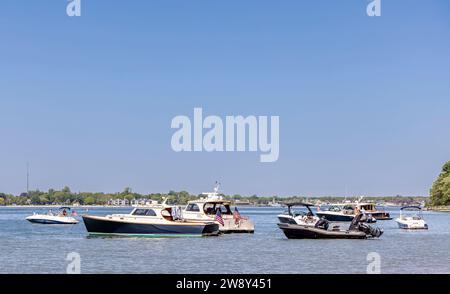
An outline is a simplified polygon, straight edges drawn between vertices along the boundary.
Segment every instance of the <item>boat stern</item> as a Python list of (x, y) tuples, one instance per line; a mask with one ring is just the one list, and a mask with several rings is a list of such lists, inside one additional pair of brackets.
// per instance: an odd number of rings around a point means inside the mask
[(227, 234), (236, 233), (250, 233), (250, 234), (254, 233), (255, 229), (255, 225), (254, 224), (251, 220), (247, 219), (243, 219), (237, 220), (233, 218), (228, 218), (230, 219), (224, 219), (224, 225), (219, 225), (219, 226), (221, 233)]

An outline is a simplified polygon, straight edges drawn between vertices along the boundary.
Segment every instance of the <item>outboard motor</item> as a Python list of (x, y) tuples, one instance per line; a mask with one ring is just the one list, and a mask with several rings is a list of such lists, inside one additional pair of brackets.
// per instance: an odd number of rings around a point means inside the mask
[(369, 225), (364, 223), (360, 223), (357, 230), (362, 231), (368, 235), (369, 235), (375, 238), (376, 236), (376, 238), (380, 237), (383, 233), (383, 230), (379, 228), (375, 227), (375, 228)]
[(315, 225), (316, 228), (325, 229), (323, 230), (328, 230), (329, 226), (329, 221), (324, 218), (321, 218)]
[(367, 224), (362, 222), (362, 220), (363, 214), (359, 214), (353, 219), (351, 224), (349, 230), (356, 230), (364, 232), (367, 235), (376, 238), (380, 237), (383, 234), (383, 230), (379, 228), (374, 228)]

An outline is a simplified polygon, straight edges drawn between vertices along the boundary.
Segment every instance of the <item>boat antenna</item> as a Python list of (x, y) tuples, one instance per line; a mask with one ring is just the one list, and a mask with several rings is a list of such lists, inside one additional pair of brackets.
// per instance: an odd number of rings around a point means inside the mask
[(27, 196), (29, 196), (29, 177), (30, 175), (29, 168), (30, 170), (29, 166), (29, 162), (27, 162), (26, 167), (27, 167), (26, 182), (26, 186)]
[(216, 181), (214, 189), (215, 194), (216, 193), (218, 193), (219, 189), (221, 184), (217, 181)]

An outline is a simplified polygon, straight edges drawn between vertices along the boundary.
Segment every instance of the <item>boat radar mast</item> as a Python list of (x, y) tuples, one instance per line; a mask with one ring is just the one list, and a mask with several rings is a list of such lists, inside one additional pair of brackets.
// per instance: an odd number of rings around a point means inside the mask
[(208, 198), (206, 199), (215, 200), (223, 200), (223, 197), (219, 194), (220, 184), (217, 180), (214, 188), (214, 192), (205, 192), (201, 194), (204, 195)]
[(362, 203), (365, 196), (360, 196), (356, 202), (357, 203)]

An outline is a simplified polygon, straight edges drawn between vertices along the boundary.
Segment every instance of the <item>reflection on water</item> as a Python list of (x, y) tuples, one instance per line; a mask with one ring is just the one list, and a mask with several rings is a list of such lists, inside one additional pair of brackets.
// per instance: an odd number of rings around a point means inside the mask
[[(375, 225), (383, 228), (385, 232), (381, 239), (367, 240), (287, 240), (276, 225), (277, 221), (276, 215), (282, 212), (284, 208), (263, 208), (241, 207), (241, 214), (248, 216), (255, 221), (256, 231), (254, 235), (240, 234), (201, 238), (122, 238), (88, 237), (83, 223), (72, 226), (30, 224), (24, 218), (36, 211), (43, 212), (47, 209), (17, 208), (9, 208), (1, 207), (0, 212), (0, 273), (65, 273), (67, 264), (66, 257), (69, 252), (78, 252), (81, 256), (81, 273), (88, 273), (335, 273), (365, 273), (368, 263), (366, 259), (369, 252), (378, 252), (381, 256), (382, 273), (450, 273), (450, 213), (423, 212), (430, 227), (429, 231), (405, 231), (398, 229), (395, 221), (380, 221)], [(89, 208), (89, 214), (128, 213), (130, 208)], [(398, 209), (392, 209), (391, 213), (394, 218), (398, 216)], [(86, 212), (80, 207), (78, 214)]]

